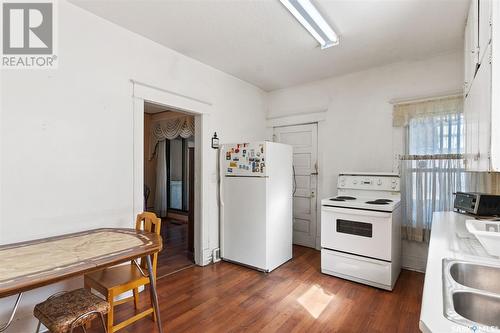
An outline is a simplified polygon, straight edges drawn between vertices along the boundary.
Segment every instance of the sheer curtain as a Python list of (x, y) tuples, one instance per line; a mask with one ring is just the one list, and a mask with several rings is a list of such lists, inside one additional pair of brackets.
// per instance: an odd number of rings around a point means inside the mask
[(463, 135), (464, 129), (461, 97), (452, 97), (431, 101), (396, 106), (394, 113), (394, 126), (404, 126), (406, 130), (406, 155), (401, 157), (401, 188), (403, 211), (402, 235), (404, 239), (425, 242), (429, 241), (433, 213), (437, 211), (447, 211), (453, 209), (453, 193), (464, 189), (466, 180), (463, 163)]
[(453, 209), (453, 193), (457, 191), (463, 190), (464, 182), (463, 161), (459, 159), (446, 159), (413, 160), (402, 160), (402, 183), (402, 190), (403, 220), (402, 233), (403, 239), (424, 242), (428, 242), (430, 234), (433, 213), (437, 211), (448, 211)]
[(168, 208), (168, 202), (167, 179), (167, 170), (166, 149), (167, 145), (165, 140), (163, 140), (158, 142), (156, 153), (157, 155), (156, 180), (155, 203), (154, 205), (156, 214), (160, 217), (164, 217), (167, 216)]

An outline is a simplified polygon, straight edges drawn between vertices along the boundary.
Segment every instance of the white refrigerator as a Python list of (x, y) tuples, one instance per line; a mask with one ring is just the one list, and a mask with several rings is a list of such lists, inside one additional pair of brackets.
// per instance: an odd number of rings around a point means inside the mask
[(271, 142), (256, 142), (252, 143), (226, 144), (221, 146), (221, 182), (220, 186), (221, 210), (221, 259), (267, 272), (271, 271), (292, 258), (292, 212), (293, 186), (292, 147), (284, 144)]

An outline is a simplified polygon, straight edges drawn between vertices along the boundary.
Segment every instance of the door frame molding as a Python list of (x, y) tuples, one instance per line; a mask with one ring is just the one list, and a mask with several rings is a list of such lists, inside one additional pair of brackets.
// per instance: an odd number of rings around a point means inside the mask
[(212, 109), (212, 103), (193, 97), (185, 95), (131, 79), (132, 89), (133, 117), (133, 203), (132, 222), (136, 215), (143, 210), (144, 158), (144, 102), (149, 102), (191, 114), (195, 117), (195, 182), (194, 259), (197, 265), (203, 266), (211, 263), (211, 255), (209, 235), (209, 208), (206, 204), (210, 197), (209, 189), (206, 183), (210, 178), (207, 162), (207, 153), (210, 148), (208, 129), (208, 118)]
[(292, 114), (273, 117), (267, 117), (266, 122), (267, 127), (271, 129), (275, 127), (288, 126), (308, 124), (321, 122), (326, 121), (326, 114), (327, 110), (322, 110), (322, 111), (302, 113), (296, 113)]
[(325, 132), (325, 125), (327, 118), (327, 109), (323, 109), (312, 112), (299, 112), (291, 114), (272, 117), (268, 117), (266, 121), (266, 131), (268, 140), (273, 141), (273, 132), (275, 127), (302, 125), (317, 123), (317, 161), (318, 165), (317, 186), (316, 215), (316, 249), (321, 250), (321, 227), (320, 223), (321, 219), (321, 200), (325, 195), (327, 188), (323, 183), (324, 178), (323, 175), (324, 162), (322, 145)]

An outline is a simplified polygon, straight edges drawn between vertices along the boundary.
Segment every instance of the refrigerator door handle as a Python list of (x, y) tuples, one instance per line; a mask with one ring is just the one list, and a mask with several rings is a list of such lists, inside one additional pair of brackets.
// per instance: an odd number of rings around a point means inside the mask
[(224, 155), (224, 149), (222, 148), (218, 150), (219, 154), (218, 159), (218, 164), (219, 168), (218, 173), (218, 180), (219, 192), (218, 190), (219, 198), (219, 242), (220, 256), (222, 257), (223, 246), (224, 232), (223, 223), (224, 225), (224, 196), (223, 187), (224, 189), (223, 183), (225, 175), (221, 166), (222, 162), (221, 160)]

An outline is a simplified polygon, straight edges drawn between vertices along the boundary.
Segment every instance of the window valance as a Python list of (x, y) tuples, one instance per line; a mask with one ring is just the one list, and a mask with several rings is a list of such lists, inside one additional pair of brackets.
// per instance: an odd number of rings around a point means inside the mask
[(178, 137), (187, 138), (194, 136), (195, 127), (194, 118), (193, 116), (184, 116), (171, 119), (160, 120), (152, 124), (151, 135), (150, 158), (152, 158), (154, 154), (155, 148), (158, 142), (165, 140), (165, 139), (172, 140)]
[(403, 127), (408, 125), (411, 118), (416, 118), (460, 113), (463, 109), (463, 96), (449, 96), (451, 97), (446, 97), (424, 101), (411, 103), (402, 103), (394, 105), (393, 116), (393, 127)]

